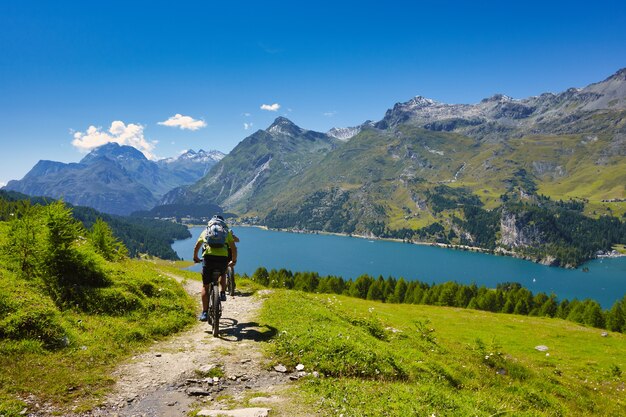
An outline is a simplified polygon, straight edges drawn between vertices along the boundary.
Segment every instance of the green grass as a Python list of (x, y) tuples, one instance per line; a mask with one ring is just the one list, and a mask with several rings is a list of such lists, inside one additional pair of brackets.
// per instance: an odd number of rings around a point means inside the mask
[[(575, 416), (623, 415), (626, 410), (624, 393), (625, 379), (622, 371), (626, 366), (626, 337), (616, 332), (602, 338), (600, 330), (583, 327), (562, 320), (487, 313), (480, 311), (428, 306), (383, 304), (338, 296), (316, 295), (276, 289), (266, 300), (261, 316), (261, 323), (276, 328), (278, 336), (266, 346), (272, 363), (282, 363), (292, 368), (301, 362), (307, 371), (319, 371), (323, 378), (308, 377), (300, 382), (304, 399), (321, 415), (368, 416), (390, 415), (485, 416), (501, 415), (530, 416)], [(549, 346), (548, 354), (534, 350), (537, 345)]]
[[(99, 403), (115, 382), (109, 376), (115, 365), (132, 354), (149, 346), (156, 340), (181, 330), (195, 321), (195, 303), (177, 282), (163, 273), (162, 269), (153, 262), (131, 260), (108, 266), (113, 284), (101, 299), (118, 306), (132, 300), (132, 311), (109, 311), (106, 315), (98, 310), (112, 308), (95, 304), (93, 313), (76, 309), (59, 311), (32, 282), (26, 282), (0, 267), (0, 293), (12, 301), (0, 300), (0, 309), (9, 309), (12, 322), (0, 319), (0, 332), (6, 332), (0, 342), (0, 415), (13, 416), (24, 408), (23, 399), (33, 393), (38, 403), (53, 403), (65, 410), (75, 407), (78, 411), (87, 410)], [(54, 332), (50, 334), (40, 331), (36, 324), (42, 313), (53, 326)], [(29, 332), (12, 332), (7, 338), (6, 329), (30, 329)], [(42, 335), (51, 340), (42, 340)]]

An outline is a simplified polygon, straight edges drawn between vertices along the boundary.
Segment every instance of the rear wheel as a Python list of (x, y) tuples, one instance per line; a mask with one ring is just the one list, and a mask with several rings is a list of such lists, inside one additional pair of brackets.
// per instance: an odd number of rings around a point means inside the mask
[(235, 278), (233, 270), (231, 266), (228, 266), (226, 271), (227, 277), (227, 288), (226, 290), (229, 295), (234, 296), (235, 294)]
[(215, 285), (212, 286), (211, 297), (210, 303), (212, 304), (212, 309), (211, 307), (210, 312), (212, 323), (212, 333), (214, 337), (217, 337), (219, 333), (220, 304), (218, 287)]

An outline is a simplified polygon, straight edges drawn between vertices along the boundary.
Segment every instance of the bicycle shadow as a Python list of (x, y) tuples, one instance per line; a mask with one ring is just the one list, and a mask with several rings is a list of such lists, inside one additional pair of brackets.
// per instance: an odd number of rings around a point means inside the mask
[(264, 324), (260, 324), (256, 322), (251, 322), (241, 323), (232, 318), (223, 317), (220, 321), (220, 331), (218, 337), (224, 341), (235, 342), (239, 342), (245, 340), (256, 342), (262, 342), (270, 340), (275, 337), (278, 332), (275, 327)]
[(254, 293), (254, 291), (241, 291), (238, 289), (236, 289), (234, 298), (235, 297), (249, 297), (253, 295)]

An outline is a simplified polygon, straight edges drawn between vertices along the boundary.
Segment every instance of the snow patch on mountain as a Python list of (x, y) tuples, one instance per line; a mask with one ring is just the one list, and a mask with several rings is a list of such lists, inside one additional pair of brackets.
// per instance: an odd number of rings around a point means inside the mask
[(358, 134), (362, 129), (359, 125), (359, 127), (347, 127), (333, 128), (328, 131), (327, 135), (343, 141), (347, 141)]

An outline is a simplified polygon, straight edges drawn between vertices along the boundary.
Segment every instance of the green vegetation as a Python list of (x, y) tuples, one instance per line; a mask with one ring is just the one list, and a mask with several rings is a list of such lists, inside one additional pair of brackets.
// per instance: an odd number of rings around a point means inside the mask
[[(439, 416), (569, 416), (622, 415), (626, 407), (623, 394), (626, 351), (625, 336), (614, 332), (604, 339), (597, 331), (556, 319), (495, 314), (468, 309), (429, 306), (385, 304), (352, 298), (277, 289), (267, 296), (261, 315), (261, 323), (277, 329), (279, 335), (267, 344), (267, 350), (273, 363), (281, 363), (293, 370), (297, 364), (304, 364), (306, 372), (319, 372), (320, 377), (310, 376), (299, 381), (298, 392), (317, 415), (378, 416), (434, 415)], [(548, 346), (548, 353), (534, 349), (539, 345)]]
[[(294, 127), (291, 136), (260, 132), (246, 139), (212, 171), (206, 179), (189, 190), (199, 200), (229, 205), (243, 217), (252, 217), (269, 228), (334, 232), (478, 247), (485, 250), (496, 250), (563, 267), (574, 267), (617, 244), (626, 244), (624, 220), (626, 213), (626, 162), (623, 151), (624, 110), (577, 113), (563, 119), (538, 118), (535, 123), (510, 124), (494, 120), (452, 118), (425, 122), (406, 114), (393, 116), (372, 126), (364, 125), (359, 133), (348, 141), (322, 145)], [(532, 243), (503, 241), (502, 214), (525, 205), (523, 218), (540, 220), (529, 225), (536, 229), (538, 240)], [(620, 233), (606, 233), (608, 222), (600, 221), (606, 216), (621, 220)], [(528, 110), (519, 108), (507, 114), (512, 117)], [(248, 192), (231, 195), (246, 185)]]
[[(395, 210), (386, 203), (371, 203), (365, 204), (353, 201), (356, 196), (362, 196), (360, 191), (349, 191), (335, 187), (326, 191), (318, 191), (306, 197), (294, 212), (281, 207), (271, 210), (264, 221), (268, 227), (281, 229), (293, 227), (306, 230), (318, 230), (347, 234), (358, 233), (371, 234), (383, 238), (401, 239), (405, 241), (427, 241), (445, 244), (470, 246), (492, 251), (500, 247), (535, 261), (549, 260), (552, 265), (567, 267), (577, 267), (587, 260), (595, 258), (597, 251), (611, 251), (613, 246), (626, 243), (626, 222), (610, 215), (603, 215), (595, 218), (584, 215), (585, 202), (579, 199), (553, 200), (546, 196), (534, 194), (536, 189), (534, 182), (525, 170), (519, 169), (508, 183), (508, 191), (500, 196), (500, 206), (492, 210), (485, 209), (481, 200), (467, 188), (439, 185), (429, 188), (418, 182), (415, 186), (421, 188), (422, 200), (434, 217), (424, 226), (398, 227), (403, 222), (396, 222), (396, 227), (391, 227), (389, 214)], [(527, 236), (526, 241), (517, 242), (512, 246), (501, 242), (503, 232), (501, 223), (505, 216), (514, 217), (518, 236)], [(408, 218), (412, 216), (412, 211), (407, 206), (401, 211)]]
[(27, 200), (1, 206), (11, 209), (7, 221), (0, 221), (0, 415), (15, 416), (23, 409), (25, 397), (32, 393), (37, 395), (37, 402), (52, 402), (64, 407), (72, 405), (88, 408), (97, 402), (112, 382), (107, 375), (115, 363), (148, 343), (178, 331), (194, 321), (193, 303), (179, 284), (161, 272), (165, 267), (153, 263), (127, 259), (125, 246), (116, 238), (108, 224), (98, 219), (89, 231), (72, 216), (72, 210), (61, 202), (31, 206)]
[(250, 278), (259, 284), (273, 288), (295, 289), (300, 291), (343, 295), (385, 303), (406, 304), (419, 304), (465, 308), (501, 313), (558, 318), (598, 328), (603, 328), (613, 331), (626, 333), (626, 295), (609, 310), (604, 312), (597, 301), (588, 299), (581, 301), (577, 299), (559, 301), (556, 296), (543, 293), (534, 294), (517, 283), (501, 283), (494, 289), (450, 282), (430, 285), (419, 281), (406, 281), (402, 278), (397, 280), (391, 277), (384, 279), (381, 275), (377, 279), (365, 274), (353, 280), (345, 281), (342, 277), (330, 276), (323, 277), (314, 272), (292, 272), (285, 269), (268, 271), (260, 266)]
[[(145, 254), (163, 259), (178, 259), (176, 253), (172, 250), (171, 245), (175, 240), (184, 239), (190, 237), (190, 233), (185, 226), (167, 221), (163, 221), (133, 217), (122, 217), (100, 213), (94, 209), (86, 207), (74, 207), (67, 203), (67, 207), (72, 207), (73, 217), (80, 221), (85, 228), (89, 229), (100, 219), (108, 224), (114, 235), (118, 237), (127, 249), (130, 256), (135, 257)], [(6, 221), (11, 219), (15, 212), (26, 201), (33, 205), (47, 205), (55, 202), (54, 200), (40, 197), (30, 197), (16, 192), (0, 190), (0, 221)]]

